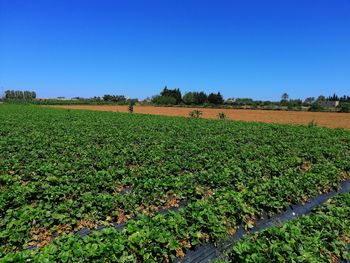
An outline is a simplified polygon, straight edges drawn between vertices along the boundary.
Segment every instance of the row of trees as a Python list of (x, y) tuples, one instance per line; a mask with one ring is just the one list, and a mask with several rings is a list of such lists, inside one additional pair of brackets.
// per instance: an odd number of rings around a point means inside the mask
[(108, 94), (103, 96), (103, 101), (111, 102), (122, 103), (126, 103), (127, 99), (124, 95), (110, 95)]
[(332, 95), (334, 96), (329, 96), (326, 98), (325, 96), (321, 95), (316, 98), (314, 97), (309, 97), (304, 100), (304, 103), (301, 99), (295, 100), (289, 100), (289, 97), (287, 93), (284, 93), (281, 98), (281, 100), (280, 104), (288, 107), (288, 109), (292, 109), (299, 108), (301, 109), (301, 106), (308, 106), (308, 110), (311, 111), (324, 111), (325, 109), (323, 105), (322, 107), (322, 102), (329, 101), (338, 101), (341, 103), (336, 107), (338, 107), (340, 112), (350, 112), (350, 96), (345, 95), (341, 97), (340, 97), (335, 94)]
[(340, 97), (334, 93), (333, 96), (326, 97), (328, 98), (325, 100), (332, 101), (348, 102), (350, 102), (350, 96), (345, 95)]
[[(341, 96), (339, 96), (334, 93), (332, 96), (324, 97), (326, 96), (321, 95), (316, 98), (314, 97), (307, 97), (304, 101), (303, 103), (305, 104), (309, 104), (318, 103), (324, 101), (335, 101), (346, 102), (350, 102), (350, 96), (345, 95)], [(290, 101), (289, 99), (289, 95), (286, 93), (284, 93), (281, 97), (281, 103), (284, 102)]]
[[(339, 96), (335, 94), (327, 97), (321, 95), (316, 98), (314, 97), (309, 97), (304, 100), (298, 99), (291, 99), (287, 93), (283, 93), (280, 101), (270, 101), (254, 100), (250, 98), (231, 98), (224, 100), (223, 96), (219, 93), (211, 93), (208, 95), (204, 92), (188, 92), (183, 95), (179, 89), (168, 89), (166, 85), (159, 95), (153, 97), (150, 101), (145, 101), (160, 105), (177, 105), (181, 104), (186, 105), (202, 105), (206, 106), (215, 105), (220, 105), (224, 104), (229, 106), (238, 107), (262, 108), (273, 109), (280, 109), (280, 107), (286, 107), (291, 110), (301, 110), (302, 106), (307, 107), (312, 111), (318, 111), (327, 110), (322, 107), (322, 101), (340, 101), (339, 110), (348, 107), (343, 111), (349, 111), (350, 103), (350, 95)], [(124, 104), (134, 104), (138, 102), (138, 99), (130, 99), (122, 95), (114, 95), (106, 94), (105, 96), (89, 98), (76, 97), (71, 100), (57, 100), (57, 103), (62, 104), (97, 104), (107, 104), (111, 103)], [(5, 100), (22, 101), (31, 101), (36, 98), (36, 93), (33, 91), (6, 90), (4, 96)], [(42, 104), (51, 104), (56, 102), (53, 100), (44, 100), (37, 103)]]
[(160, 95), (154, 96), (151, 101), (156, 104), (165, 105), (177, 105), (182, 103), (188, 105), (200, 105), (208, 103), (210, 104), (219, 105), (224, 103), (223, 97), (220, 92), (216, 93), (211, 93), (208, 95), (204, 92), (189, 92), (182, 96), (180, 89), (168, 89), (166, 85), (165, 87), (160, 93)]
[(108, 102), (120, 104), (129, 104), (130, 102), (135, 103), (139, 102), (138, 101), (138, 99), (132, 99), (128, 98), (123, 95), (113, 95), (107, 94), (101, 97), (99, 96), (90, 97), (92, 98), (73, 97), (72, 100), (79, 101), (92, 102), (96, 102), (101, 103)]
[(222, 104), (241, 107), (242, 106), (248, 106), (254, 108), (264, 108), (277, 109), (281, 107), (286, 107), (290, 110), (301, 110), (302, 106), (307, 107), (312, 111), (320, 111), (325, 110), (320, 104), (320, 102), (325, 101), (339, 100), (341, 103), (340, 108), (343, 109), (350, 100), (350, 96), (343, 95), (345, 96), (340, 97), (335, 94), (332, 96), (326, 97), (321, 95), (316, 98), (314, 97), (309, 97), (304, 100), (298, 99), (290, 99), (288, 93), (283, 93), (280, 101), (270, 101), (254, 100), (250, 98), (230, 98), (225, 101), (220, 93), (211, 93), (208, 95), (204, 92), (188, 92), (182, 96), (180, 89), (168, 89), (166, 86), (160, 93), (160, 95), (154, 96), (151, 101), (152, 103), (160, 105), (177, 105), (181, 104), (190, 105), (222, 105)]
[(36, 98), (36, 94), (34, 91), (30, 91), (12, 90), (6, 90), (5, 93), (5, 99), (12, 100), (31, 100)]

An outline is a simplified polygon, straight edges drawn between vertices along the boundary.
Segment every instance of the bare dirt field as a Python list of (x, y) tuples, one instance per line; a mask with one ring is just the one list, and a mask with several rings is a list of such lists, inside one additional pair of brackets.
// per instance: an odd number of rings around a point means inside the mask
[[(203, 113), (202, 118), (217, 118), (218, 112), (223, 112), (227, 115), (227, 119), (234, 120), (273, 123), (302, 124), (306, 125), (313, 120), (317, 123), (318, 126), (334, 128), (339, 128), (350, 129), (350, 113), (311, 112), (282, 111), (264, 110), (227, 109), (194, 108), (176, 107), (165, 107), (143, 106), (134, 106), (134, 113), (174, 116), (188, 116), (190, 111), (198, 109)], [(73, 109), (95, 110), (99, 111), (128, 112), (128, 106), (95, 105), (56, 105), (51, 107)]]

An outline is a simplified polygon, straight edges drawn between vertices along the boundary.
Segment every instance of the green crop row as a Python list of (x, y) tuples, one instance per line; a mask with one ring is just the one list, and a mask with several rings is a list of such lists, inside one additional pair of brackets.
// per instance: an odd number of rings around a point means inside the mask
[(314, 209), (312, 214), (303, 216), (296, 220), (290, 221), (279, 227), (273, 227), (265, 230), (259, 233), (248, 237), (237, 243), (227, 254), (226, 260), (218, 260), (218, 262), (318, 262), (337, 262), (350, 260), (350, 256), (347, 250), (350, 244), (350, 193), (346, 193), (338, 196), (329, 201), (327, 205)]
[[(24, 251), (6, 255), (2, 262), (15, 262), (29, 260), (36, 262), (76, 262), (91, 261), (104, 262), (108, 261), (129, 262), (151, 262), (172, 261), (177, 257), (183, 257), (188, 249), (209, 241), (219, 242), (229, 234), (234, 234), (237, 223), (251, 227), (253, 210), (242, 199), (242, 194), (228, 190), (218, 191), (218, 196), (199, 201), (190, 205), (176, 213), (172, 212), (165, 215), (158, 215), (151, 217), (145, 216), (137, 220), (130, 220), (124, 230), (120, 232), (113, 228), (107, 228), (99, 232), (93, 232), (86, 237), (82, 238), (72, 234), (61, 236), (45, 247), (34, 251)], [(286, 223), (282, 228), (272, 228), (236, 245), (234, 249), (234, 254), (230, 254), (230, 258), (238, 262), (282, 262), (317, 262), (317, 259), (324, 260), (330, 257), (345, 259), (347, 256), (345, 252), (346, 246), (344, 242), (349, 241), (349, 209), (350, 193), (336, 198), (323, 208), (318, 208), (313, 215), (305, 216), (298, 220)]]
[[(350, 133), (346, 131), (281, 125), (204, 120), (99, 112), (59, 110), (28, 106), (10, 106), (0, 105), (0, 150), (0, 212), (2, 216), (0, 227), (1, 256), (37, 255), (42, 257), (48, 255), (45, 251), (68, 239), (77, 246), (100, 244), (97, 232), (85, 240), (66, 234), (54, 241), (55, 235), (74, 232), (84, 227), (93, 228), (102, 223), (108, 225), (112, 222), (122, 222), (133, 216), (140, 216), (140, 220), (129, 220), (125, 231), (120, 233), (110, 230), (125, 248), (127, 258), (152, 261), (172, 259), (176, 256), (183, 256), (187, 249), (209, 240), (218, 241), (233, 231), (242, 223), (248, 228), (266, 211), (272, 214), (280, 211), (293, 204), (305, 201), (310, 197), (336, 188), (343, 179), (347, 178), (350, 170)], [(181, 200), (187, 200), (187, 206), (183, 210), (165, 215), (157, 215), (157, 210), (177, 206)], [(10, 253), (24, 248), (28, 245), (48, 246), (35, 252)], [(134, 233), (147, 233), (151, 232), (145, 240), (138, 240)], [(79, 257), (73, 253), (68, 257), (76, 261)], [(55, 252), (53, 256), (64, 260)]]

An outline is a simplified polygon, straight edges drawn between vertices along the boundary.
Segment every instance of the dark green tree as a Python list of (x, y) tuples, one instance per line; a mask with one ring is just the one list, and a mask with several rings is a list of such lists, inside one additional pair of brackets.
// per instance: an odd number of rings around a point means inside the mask
[(160, 105), (175, 105), (176, 103), (176, 99), (174, 97), (168, 96), (161, 96), (157, 95), (159, 96), (155, 96), (152, 98), (152, 102), (155, 104)]
[(208, 102), (216, 105), (223, 104), (224, 100), (221, 94), (220, 93), (220, 92), (216, 93), (210, 93), (208, 97)]
[(182, 102), (182, 98), (181, 91), (178, 89), (168, 89), (166, 85), (162, 91), (161, 90), (160, 96), (167, 97), (173, 97), (176, 101), (175, 105), (176, 104), (180, 104)]

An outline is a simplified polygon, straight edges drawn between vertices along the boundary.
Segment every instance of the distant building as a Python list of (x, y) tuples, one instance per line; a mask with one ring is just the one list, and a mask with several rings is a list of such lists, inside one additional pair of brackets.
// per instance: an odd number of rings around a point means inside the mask
[(323, 107), (335, 107), (339, 106), (339, 101), (320, 101), (319, 104)]

